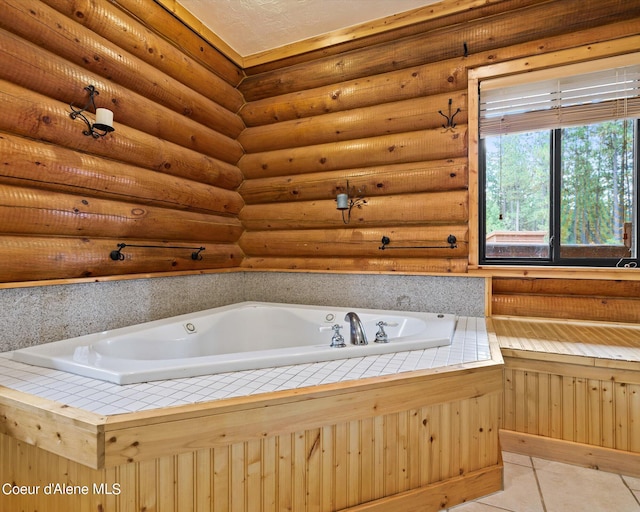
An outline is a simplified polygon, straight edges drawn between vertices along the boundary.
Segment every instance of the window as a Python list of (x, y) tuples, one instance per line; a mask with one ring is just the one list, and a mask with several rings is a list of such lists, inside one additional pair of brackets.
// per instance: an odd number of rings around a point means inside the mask
[(481, 263), (610, 266), (636, 266), (638, 262), (638, 171), (640, 100), (640, 65), (578, 73), (574, 66), (488, 80), (480, 82), (479, 215)]

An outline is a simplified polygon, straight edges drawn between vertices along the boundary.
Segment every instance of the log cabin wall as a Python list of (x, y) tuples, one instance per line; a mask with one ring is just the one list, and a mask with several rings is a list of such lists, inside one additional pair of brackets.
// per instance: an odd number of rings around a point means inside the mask
[[(239, 243), (246, 255), (243, 268), (420, 272), (474, 272), (472, 212), (476, 199), (469, 196), (467, 71), (471, 68), (607, 42), (611, 54), (626, 51), (617, 42), (639, 33), (640, 5), (636, 2), (532, 1), (519, 2), (503, 1), (429, 20), (408, 28), (248, 68), (240, 88), (247, 102), (240, 112), (248, 128), (238, 137), (247, 153), (239, 162), (245, 178), (240, 190), (246, 204), (240, 215), (245, 229)], [(502, 279), (500, 270), (485, 267), (480, 274), (493, 277), (493, 296), (488, 293), (487, 314), (543, 316), (630, 322), (640, 319), (636, 271), (602, 274), (576, 273), (549, 280), (557, 271), (538, 272), (538, 279)], [(347, 179), (354, 194), (366, 197), (367, 204), (353, 211), (350, 224), (345, 225), (336, 209), (336, 194), (345, 191)], [(449, 233), (457, 237), (457, 248), (380, 250), (382, 236), (389, 236), (392, 246), (445, 246)], [(453, 127), (444, 127), (445, 117), (457, 111)]]
[(613, 279), (597, 279), (521, 278), (497, 277), (492, 280), (491, 315), (540, 317), (545, 318), (566, 318), (589, 321), (607, 321), (640, 323), (640, 281)]
[[(240, 190), (246, 204), (240, 215), (245, 231), (239, 242), (245, 254), (244, 267), (439, 272), (467, 272), (469, 252), (469, 212), (467, 140), (467, 68), (637, 34), (640, 4), (610, 0), (604, 2), (564, 1), (498, 1), (447, 15), (383, 35), (248, 68), (240, 88), (247, 102), (240, 113), (248, 128), (238, 137), (246, 152), (239, 164), (245, 178)], [(353, 210), (350, 224), (345, 225), (336, 209), (335, 194), (346, 191), (347, 179), (353, 196), (364, 195), (368, 204)], [(391, 239), (388, 249), (395, 246), (446, 246), (449, 233), (457, 237), (457, 248), (379, 250), (382, 235)], [(451, 127), (443, 116), (456, 113)]]
[[(591, 1), (505, 0), (454, 8), (414, 25), (244, 68), (231, 62), (153, 1), (123, 0), (104, 3), (76, 0), (1, 0), (0, 37), (3, 62), (0, 72), (0, 91), (7, 107), (0, 119), (0, 142), (4, 165), (0, 174), (0, 255), (7, 264), (0, 267), (0, 283), (132, 275), (162, 275), (175, 271), (194, 272), (233, 269), (473, 274), (474, 198), (469, 195), (467, 70), (474, 67), (606, 42), (614, 55), (619, 41), (639, 33), (640, 5), (619, 0)], [(638, 270), (596, 277), (597, 286), (589, 288), (593, 277), (576, 274), (581, 280), (534, 278), (501, 278), (500, 272), (485, 268), (479, 275), (494, 276), (493, 297), (487, 293), (487, 314), (543, 316), (555, 311), (576, 318), (634, 321), (640, 317), (638, 295), (629, 280), (639, 281)], [(114, 110), (116, 131), (99, 141), (82, 136), (83, 123), (69, 119), (69, 103), (84, 104), (89, 82), (101, 91), (96, 103)], [(113, 262), (108, 254), (119, 244), (206, 246), (201, 262), (190, 259), (191, 251), (125, 248), (123, 261)], [(368, 203), (353, 210), (350, 224), (344, 224), (335, 203), (336, 194), (346, 190), (347, 179), (353, 196), (362, 195)], [(581, 291), (568, 302), (555, 284), (567, 290), (578, 284)], [(445, 116), (457, 111), (451, 127), (443, 127)], [(443, 246), (443, 248), (397, 249), (393, 246)], [(447, 248), (448, 235), (457, 236), (456, 249)], [(391, 238), (387, 250), (380, 250), (382, 235)]]
[[(237, 113), (244, 100), (236, 88), (243, 72), (154, 2), (139, 0), (104, 2), (61, 0), (1, 0), (0, 33), (0, 93), (4, 110), (0, 118), (0, 151), (3, 159), (0, 174), (0, 259), (0, 283), (176, 271), (198, 271), (239, 266), (243, 254), (237, 245), (242, 229), (238, 216), (244, 202), (236, 190), (243, 178), (236, 164), (244, 151), (236, 139), (245, 126)], [(91, 83), (99, 92), (95, 105), (113, 110), (115, 131), (101, 139), (83, 135), (84, 123), (70, 118), (69, 104), (84, 106), (89, 96), (83, 88)], [(160, 248), (124, 248), (122, 261), (114, 261), (109, 256), (119, 243), (164, 246)], [(205, 247), (201, 260), (193, 260), (190, 249), (167, 249), (166, 246)]]

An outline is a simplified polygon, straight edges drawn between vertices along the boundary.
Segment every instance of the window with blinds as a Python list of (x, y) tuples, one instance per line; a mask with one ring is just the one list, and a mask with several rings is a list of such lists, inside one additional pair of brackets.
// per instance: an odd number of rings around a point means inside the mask
[[(508, 86), (500, 86), (504, 79), (489, 80), (481, 83), (480, 108), (480, 136), (492, 136), (501, 134), (566, 127), (593, 123), (601, 121), (640, 117), (640, 64), (617, 69), (609, 69), (601, 71), (529, 82)], [(548, 75), (549, 71), (532, 73), (526, 76), (530, 80), (535, 80), (537, 75)]]
[(625, 57), (608, 59), (613, 67), (597, 67), (591, 62), (480, 81), (479, 92), (480, 176), (480, 225), (481, 233), (480, 262), (485, 263), (505, 263), (604, 266), (637, 266), (638, 212), (638, 172), (640, 101), (640, 63), (640, 58)]

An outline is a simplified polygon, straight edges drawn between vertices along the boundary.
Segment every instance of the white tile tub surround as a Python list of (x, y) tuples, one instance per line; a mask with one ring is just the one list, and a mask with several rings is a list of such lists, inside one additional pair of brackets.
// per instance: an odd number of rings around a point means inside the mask
[(422, 350), (271, 368), (127, 385), (123, 386), (55, 370), (32, 366), (12, 361), (10, 352), (0, 354), (0, 385), (102, 415), (112, 415), (256, 394), (347, 381), (485, 360), (490, 359), (490, 349), (484, 318), (458, 317), (456, 328), (451, 345)]

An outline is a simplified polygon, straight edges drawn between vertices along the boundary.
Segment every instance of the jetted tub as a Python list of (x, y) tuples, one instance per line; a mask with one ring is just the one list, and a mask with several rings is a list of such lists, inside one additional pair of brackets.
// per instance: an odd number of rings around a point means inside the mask
[[(282, 366), (429, 348), (450, 344), (455, 328), (456, 315), (254, 302), (244, 302), (141, 324), (30, 347), (13, 352), (13, 359), (24, 363), (51, 368), (119, 384), (127, 384), (244, 370)], [(356, 312), (361, 319), (368, 341), (367, 345), (350, 345), (350, 328), (344, 316), (351, 311)], [(331, 347), (334, 324), (341, 325), (346, 346), (341, 348)], [(374, 342), (381, 321), (387, 324), (384, 328), (388, 336), (388, 343)]]

